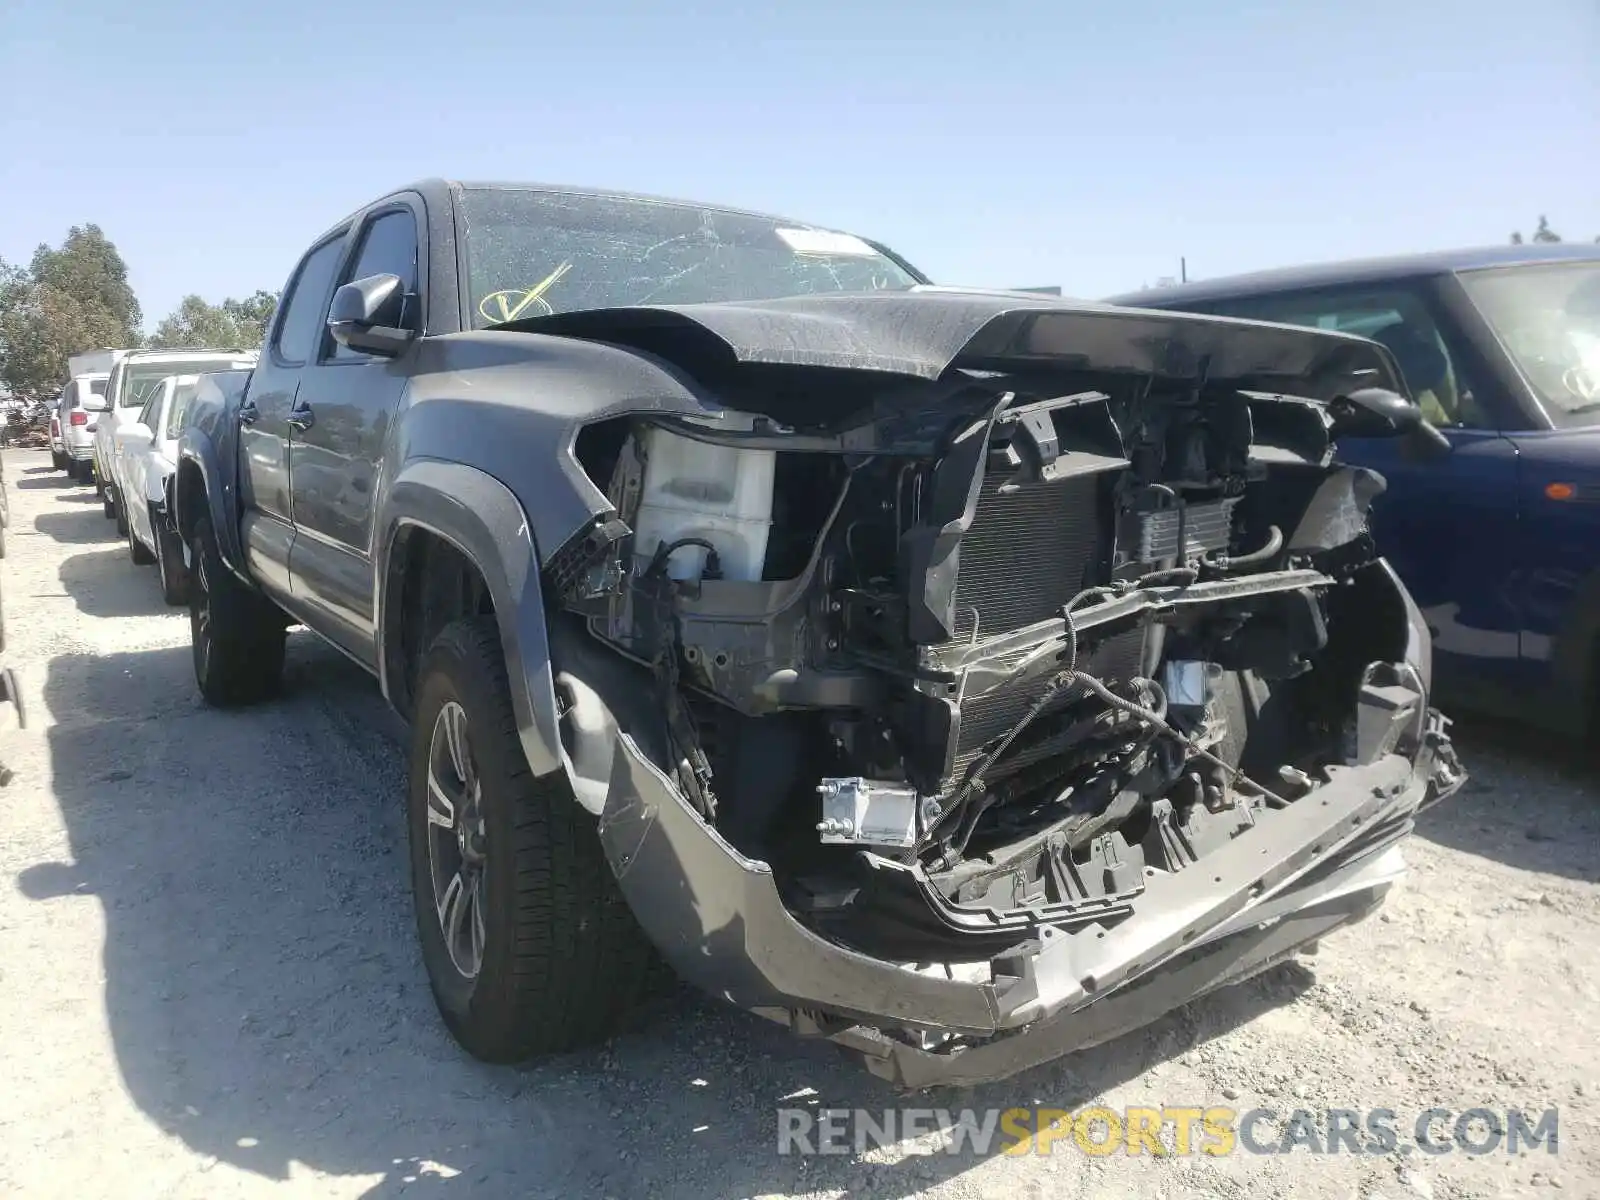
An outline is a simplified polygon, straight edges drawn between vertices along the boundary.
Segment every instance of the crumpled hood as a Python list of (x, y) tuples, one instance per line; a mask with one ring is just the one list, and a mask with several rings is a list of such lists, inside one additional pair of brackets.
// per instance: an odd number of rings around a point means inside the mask
[(1245, 390), (1286, 393), (1323, 399), (1366, 385), (1404, 390), (1388, 352), (1367, 339), (1326, 331), (1199, 314), (1129, 308), (1018, 293), (923, 287), (905, 291), (830, 294), (741, 302), (643, 306), (570, 312), (522, 320), (500, 328), (656, 346), (673, 330), (714, 339), (719, 349), (738, 362), (862, 370), (935, 380), (953, 367), (1014, 369), (1029, 364), (1230, 383)]

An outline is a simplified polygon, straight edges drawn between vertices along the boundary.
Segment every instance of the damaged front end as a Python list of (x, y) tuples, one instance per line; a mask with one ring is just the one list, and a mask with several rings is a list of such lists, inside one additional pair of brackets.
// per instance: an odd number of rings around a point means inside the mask
[[(1070, 352), (1070, 325), (1026, 344), (985, 327), (931, 379), (872, 373), (869, 386), (818, 363), (727, 367), (715, 389), (730, 405), (703, 415), (612, 415), (576, 436), (576, 458), (612, 506), (546, 579), (560, 610), (551, 632), (565, 759), (581, 800), (597, 813), (609, 860), (640, 922), (682, 976), (744, 1007), (860, 1051), (875, 1072), (909, 1087), (994, 1078), (1138, 1027), (1202, 992), (1247, 977), (1373, 909), (1404, 868), (1396, 849), (1418, 810), (1461, 784), (1444, 719), (1429, 707), (1430, 647), (1415, 605), (1366, 537), (1366, 508), (1382, 479), (1332, 462), (1341, 380), (1398, 386), (1385, 359), (1351, 360), (1350, 340), (1298, 334), (1345, 365), (1262, 382), (1170, 342), (1143, 357)], [(1196, 323), (1223, 346), (1235, 322)]]

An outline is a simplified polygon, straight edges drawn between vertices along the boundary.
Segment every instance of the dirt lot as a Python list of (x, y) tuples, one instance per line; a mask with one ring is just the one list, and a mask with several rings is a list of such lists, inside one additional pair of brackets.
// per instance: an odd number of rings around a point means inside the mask
[[(22, 676), (32, 727), (1, 717), (0, 757), (14, 769), (0, 830), (0, 1197), (436, 1196), (825, 1196), (1058, 1197), (1223, 1195), (1337, 1197), (1600, 1195), (1600, 1038), (1600, 786), (1550, 750), (1471, 731), (1461, 737), (1474, 779), (1462, 796), (1426, 817), (1407, 850), (1414, 872), (1382, 916), (1325, 942), (1320, 954), (1193, 1005), (1140, 1034), (999, 1086), (905, 1103), (962, 1107), (1133, 1105), (1394, 1109), (1403, 1141), (1424, 1109), (1559, 1109), (1560, 1153), (1260, 1155), (1089, 1158), (1065, 1141), (1048, 1156), (923, 1155), (921, 1143), (813, 1160), (776, 1154), (779, 1105), (884, 1109), (901, 1101), (836, 1053), (689, 994), (675, 998), (602, 1051), (520, 1070), (484, 1068), (459, 1054), (436, 1019), (415, 948), (403, 864), (400, 754), (374, 685), (303, 632), (292, 635), (286, 696), (256, 711), (230, 715), (201, 708), (192, 684), (186, 617), (162, 606), (152, 568), (135, 568), (89, 489), (68, 484), (38, 451), (6, 454), (14, 524), (1, 568), (10, 662)], [(1270, 1122), (1254, 1139), (1276, 1143)]]

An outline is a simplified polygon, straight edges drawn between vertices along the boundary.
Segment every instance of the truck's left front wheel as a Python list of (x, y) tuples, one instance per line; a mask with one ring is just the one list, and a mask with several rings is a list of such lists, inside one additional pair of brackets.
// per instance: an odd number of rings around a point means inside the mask
[(601, 846), (594, 818), (578, 804), (562, 772), (533, 776), (516, 730), (504, 657), (493, 617), (477, 616), (454, 621), (437, 636), (418, 673), (410, 763), (408, 821), (417, 922), (424, 960), (439, 1011), (458, 1042), (480, 1060), (506, 1062), (568, 1050), (607, 1038), (632, 1007), (652, 993), (663, 977), (660, 962), (619, 891)]

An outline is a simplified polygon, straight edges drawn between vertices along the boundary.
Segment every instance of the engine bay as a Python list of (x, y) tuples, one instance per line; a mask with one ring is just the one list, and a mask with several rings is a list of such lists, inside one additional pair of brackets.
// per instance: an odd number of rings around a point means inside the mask
[(1366, 534), (1366, 510), (1382, 479), (1334, 463), (1325, 404), (1188, 382), (964, 371), (905, 395), (889, 392), (842, 415), (816, 419), (803, 391), (701, 417), (617, 416), (583, 428), (576, 456), (615, 511), (588, 536), (583, 561), (561, 574), (558, 599), (652, 688), (668, 772), (701, 818), (744, 855), (770, 864), (790, 913), (837, 943), (899, 962), (993, 961), (1051, 928), (1114, 927), (1154, 876), (1189, 870), (1209, 852), (1316, 790), (1329, 771), (1421, 734), (1421, 710), (1366, 718), (1404, 663), (1406, 617)]

